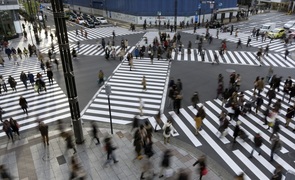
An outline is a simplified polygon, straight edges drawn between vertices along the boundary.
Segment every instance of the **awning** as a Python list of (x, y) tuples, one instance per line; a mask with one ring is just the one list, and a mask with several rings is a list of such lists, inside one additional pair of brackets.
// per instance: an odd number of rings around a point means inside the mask
[(219, 9), (221, 10), (217, 10), (216, 13), (227, 13), (240, 11), (237, 9), (229, 9), (231, 10), (227, 9), (223, 10), (224, 9)]

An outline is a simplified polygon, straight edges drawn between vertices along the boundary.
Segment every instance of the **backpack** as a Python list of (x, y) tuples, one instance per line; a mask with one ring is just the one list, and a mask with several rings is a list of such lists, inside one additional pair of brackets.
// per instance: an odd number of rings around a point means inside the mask
[(165, 129), (165, 134), (168, 135), (169, 135), (171, 130), (170, 126), (167, 126)]

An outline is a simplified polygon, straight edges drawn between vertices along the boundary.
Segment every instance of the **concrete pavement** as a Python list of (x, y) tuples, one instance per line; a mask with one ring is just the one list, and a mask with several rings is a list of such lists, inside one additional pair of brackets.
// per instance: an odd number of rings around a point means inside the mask
[[(8, 170), (16, 179), (27, 180), (36, 179), (49, 180), (69, 179), (70, 169), (70, 159), (74, 151), (70, 150), (65, 154), (66, 145), (63, 138), (59, 137), (59, 133), (55, 124), (49, 124), (49, 146), (44, 148), (41, 136), (37, 129), (25, 132), (21, 132), (21, 139), (14, 142), (7, 141), (7, 137), (1, 138), (0, 153), (0, 160), (1, 164), (5, 164)], [(81, 145), (76, 145), (78, 151), (76, 155), (80, 163), (87, 174), (87, 179), (99, 180), (112, 179), (110, 180), (121, 179), (131, 180), (140, 179), (141, 170), (145, 159), (133, 161), (135, 157), (135, 153), (132, 139), (133, 135), (130, 131), (131, 126), (122, 126), (114, 125), (114, 134), (111, 135), (109, 125), (98, 123), (100, 140), (102, 143), (105, 136), (112, 136), (113, 143), (117, 148), (115, 153), (119, 162), (108, 167), (102, 167), (106, 159), (106, 154), (103, 144), (99, 145), (95, 145), (95, 143), (91, 143), (92, 139), (89, 132), (91, 131), (90, 122), (85, 122), (83, 127), (85, 143)], [(153, 163), (154, 172), (158, 175), (153, 178), (158, 179), (159, 169), (163, 153), (167, 149), (172, 150), (173, 154), (171, 164), (171, 168), (175, 174), (174, 177), (177, 177), (177, 173), (180, 168), (184, 168), (190, 175), (191, 179), (198, 179), (197, 170), (198, 167), (191, 166), (202, 153), (197, 149), (173, 137), (170, 144), (165, 145), (162, 140), (162, 131), (153, 134), (153, 148), (155, 153), (151, 159)], [(219, 165), (207, 156), (207, 164), (209, 172), (203, 179), (207, 180), (232, 179), (232, 177)], [(71, 130), (70, 124), (68, 124), (67, 132)]]

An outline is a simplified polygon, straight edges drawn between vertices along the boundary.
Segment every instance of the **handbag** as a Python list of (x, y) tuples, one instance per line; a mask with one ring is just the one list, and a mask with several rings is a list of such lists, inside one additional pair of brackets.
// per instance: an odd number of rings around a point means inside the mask
[(208, 169), (206, 168), (204, 168), (201, 173), (202, 173), (203, 176), (207, 174), (208, 173)]

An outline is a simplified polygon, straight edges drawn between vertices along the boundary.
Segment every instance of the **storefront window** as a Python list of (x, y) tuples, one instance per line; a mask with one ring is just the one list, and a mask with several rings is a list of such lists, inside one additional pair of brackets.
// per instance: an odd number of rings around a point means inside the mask
[(6, 37), (13, 36), (16, 34), (15, 28), (13, 23), (12, 12), (10, 11), (0, 11), (0, 34), (6, 36)]

